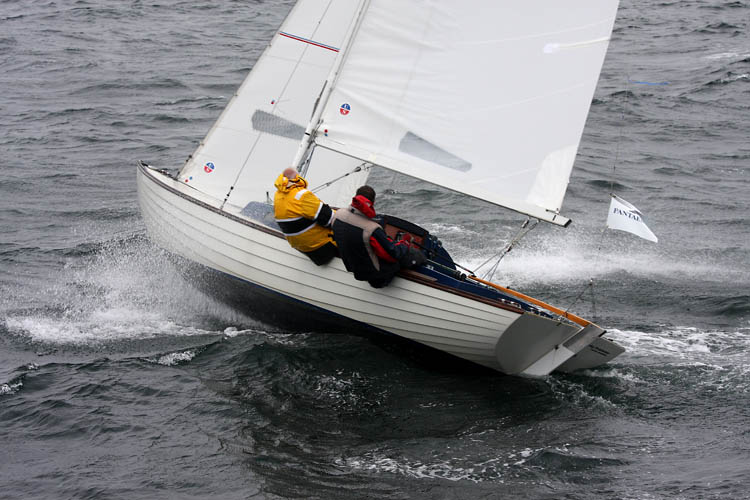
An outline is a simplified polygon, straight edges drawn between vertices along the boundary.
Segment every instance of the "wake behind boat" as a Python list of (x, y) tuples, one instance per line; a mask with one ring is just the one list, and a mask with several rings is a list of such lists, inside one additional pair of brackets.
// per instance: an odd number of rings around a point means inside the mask
[(321, 199), (335, 206), (346, 206), (357, 186), (364, 183), (373, 164), (461, 192), (563, 227), (570, 222), (559, 212), (616, 13), (617, 1), (583, 0), (564, 4), (540, 1), (513, 7), (481, 0), (458, 6), (451, 2), (396, 1), (299, 0), (200, 147), (177, 174), (139, 163), (138, 190), (142, 214), (151, 238), (165, 249), (196, 266), (206, 285), (218, 279), (235, 283), (228, 300), (264, 310), (288, 303), (344, 324), (358, 323), (376, 331), (389, 332), (508, 374), (534, 376), (597, 366), (619, 355), (624, 349), (605, 338), (601, 327), (533, 298), (462, 272), (435, 236), (409, 221), (386, 216), (382, 224), (393, 238), (408, 233), (430, 259), (420, 268), (402, 272), (387, 288), (377, 289), (355, 279), (338, 259), (320, 268), (289, 245), (273, 222), (270, 189), (279, 172), (291, 165), (301, 168)]

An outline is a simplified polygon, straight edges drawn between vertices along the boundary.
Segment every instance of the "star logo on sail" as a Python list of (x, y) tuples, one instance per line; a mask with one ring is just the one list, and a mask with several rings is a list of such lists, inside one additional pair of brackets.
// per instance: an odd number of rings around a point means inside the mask
[(205, 166), (204, 167), (204, 171), (207, 173), (212, 173), (215, 168), (214, 164), (211, 162), (207, 162)]
[(340, 109), (340, 113), (345, 116), (348, 115), (351, 109), (350, 105), (347, 103), (345, 103), (341, 105)]

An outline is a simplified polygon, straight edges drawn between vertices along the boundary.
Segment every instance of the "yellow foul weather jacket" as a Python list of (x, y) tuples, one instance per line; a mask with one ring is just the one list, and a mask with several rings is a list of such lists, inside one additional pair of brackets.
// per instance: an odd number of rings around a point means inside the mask
[(281, 174), (276, 180), (274, 184), (277, 190), (274, 199), (274, 205), (275, 219), (292, 247), (302, 252), (310, 252), (319, 248), (329, 242), (333, 242), (330, 226), (333, 219), (333, 213), (332, 209), (307, 188), (307, 181), (299, 176), (289, 180)]

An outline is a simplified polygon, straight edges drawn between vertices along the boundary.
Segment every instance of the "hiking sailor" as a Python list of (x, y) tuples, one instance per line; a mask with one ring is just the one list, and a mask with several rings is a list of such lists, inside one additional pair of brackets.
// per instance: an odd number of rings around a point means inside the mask
[(274, 208), (275, 220), (285, 235), (287, 240), (291, 246), (308, 256), (314, 263), (320, 266), (329, 263), (338, 253), (330, 228), (334, 214), (332, 209), (307, 188), (307, 181), (293, 168), (287, 168), (279, 175), (274, 184), (277, 190), (274, 199)]
[(401, 268), (417, 267), (427, 260), (420, 250), (411, 247), (407, 239), (394, 243), (379, 224), (372, 220), (376, 215), (374, 208), (375, 192), (371, 186), (362, 186), (357, 191), (350, 206), (336, 212), (333, 224), (333, 236), (346, 269), (353, 273), (356, 280), (367, 281), (373, 288), (381, 288), (388, 285)]

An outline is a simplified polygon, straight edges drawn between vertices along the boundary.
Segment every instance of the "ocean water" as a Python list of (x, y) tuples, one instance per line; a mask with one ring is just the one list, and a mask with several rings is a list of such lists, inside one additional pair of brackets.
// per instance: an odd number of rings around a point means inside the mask
[[(294, 334), (244, 315), (191, 288), (146, 236), (137, 205), (134, 164), (138, 158), (162, 166), (179, 166), (211, 126), (291, 6), (291, 1), (218, 2), (81, 0), (67, 2), (6, 0), (0, 3), (0, 143), (4, 158), (0, 195), (0, 499), (218, 498), (415, 499), (750, 499), (750, 174), (750, 1), (623, 0), (562, 212), (575, 221), (568, 229), (540, 225), (504, 259), (493, 279), (595, 319), (628, 351), (606, 367), (532, 381), (499, 375), (447, 360), (396, 340), (320, 332)], [(439, 236), (458, 262), (473, 268), (500, 250), (522, 221), (516, 215), (378, 170), (373, 175), (381, 210), (413, 220)], [(659, 244), (603, 228), (611, 189), (643, 210)]]

